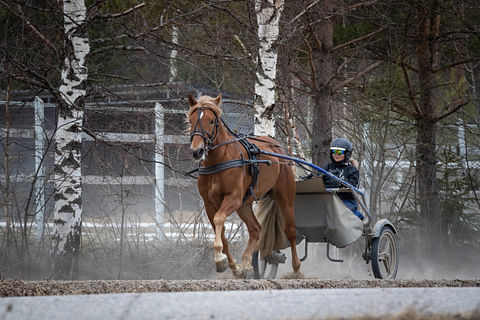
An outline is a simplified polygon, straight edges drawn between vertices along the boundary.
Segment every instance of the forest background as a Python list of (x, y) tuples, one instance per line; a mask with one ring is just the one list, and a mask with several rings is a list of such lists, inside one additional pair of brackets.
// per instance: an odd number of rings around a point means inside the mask
[[(82, 231), (81, 198), (82, 141), (79, 134), (83, 132), (100, 141), (108, 142), (84, 125), (85, 101), (115, 99), (115, 88), (139, 85), (165, 92), (186, 109), (186, 93), (199, 93), (200, 86), (244, 103), (245, 112), (274, 121), (277, 137), (289, 152), (320, 165), (328, 162), (328, 147), (332, 138), (344, 136), (352, 141), (362, 174), (362, 188), (368, 191), (370, 210), (375, 219), (387, 217), (397, 226), (402, 245), (418, 254), (418, 259), (439, 263), (453, 259), (467, 259), (480, 245), (480, 217), (478, 193), (480, 178), (480, 6), (477, 1), (404, 0), (337, 1), (329, 0), (292, 1), (113, 1), (59, 1), (34, 1), (0, 0), (0, 66), (2, 145), (3, 149), (1, 191), (2, 212), (0, 273), (7, 277), (38, 278), (116, 278), (201, 277), (212, 271), (202, 262), (209, 261), (209, 241), (174, 241), (177, 250), (171, 250), (172, 242), (141, 240), (144, 230), (128, 224), (124, 202), (108, 221), (111, 230)], [(15, 143), (10, 111), (16, 96), (26, 90), (35, 95), (46, 91), (58, 105), (56, 113), (56, 139), (47, 139), (56, 155), (51, 173), (34, 172), (28, 179), (29, 188), (15, 188), (26, 179), (13, 173), (14, 163), (23, 160), (10, 151)], [(46, 230), (39, 244), (34, 231), (38, 211), (36, 193), (39, 178), (56, 173), (45, 207), (50, 209), (45, 220), (54, 222), (53, 230)], [(274, 103), (262, 101), (256, 86), (266, 74), (273, 83)], [(260, 24), (274, 24), (278, 17), (279, 34), (267, 51), (261, 51), (268, 39), (260, 32)], [(273, 79), (262, 58), (274, 52), (276, 56)], [(120, 150), (131, 155), (134, 145), (118, 144)], [(176, 268), (187, 256), (193, 268)], [(260, 20), (263, 8), (271, 10), (271, 19)], [(159, 150), (171, 165), (179, 159)], [(182, 239), (186, 231), (179, 224), (175, 224)], [(126, 233), (128, 228), (137, 230), (132, 238)], [(65, 144), (60, 143), (61, 130), (65, 131)], [(194, 219), (196, 225), (202, 212), (200, 208)], [(68, 133), (78, 134), (69, 141)], [(451, 257), (450, 252), (466, 253)]]

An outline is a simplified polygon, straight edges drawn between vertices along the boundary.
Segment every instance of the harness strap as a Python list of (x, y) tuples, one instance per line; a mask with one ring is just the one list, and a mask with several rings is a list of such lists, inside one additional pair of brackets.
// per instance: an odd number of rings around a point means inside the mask
[(223, 142), (219, 144), (215, 145), (214, 146), (209, 148), (210, 152), (212, 150), (214, 150), (225, 145), (230, 144), (235, 142), (239, 142), (241, 140), (246, 139), (243, 137), (237, 137), (237, 138)]
[(200, 175), (209, 175), (213, 174), (229, 169), (237, 167), (241, 167), (245, 165), (246, 164), (256, 164), (261, 163), (269, 165), (271, 164), (271, 160), (263, 160), (241, 159), (235, 159), (237, 160), (232, 160), (220, 163), (212, 166), (206, 167), (200, 167), (199, 166), (198, 171)]
[[(209, 146), (215, 139), (218, 133), (218, 118), (217, 118), (215, 130), (210, 134), (205, 132), (201, 126), (200, 121), (200, 113), (198, 120), (190, 137), (192, 140), (194, 135), (198, 135), (202, 137), (207, 145), (208, 145), (210, 150), (213, 150), (220, 147), (235, 142), (240, 142), (246, 151), (249, 159), (241, 159), (231, 160), (208, 167), (199, 167), (198, 171), (200, 175), (208, 175), (223, 171), (232, 168), (250, 165), (250, 173), (252, 177), (252, 180), (243, 199), (244, 204), (251, 195), (257, 201), (254, 190), (257, 185), (259, 172), (259, 164), (262, 163), (269, 165), (273, 162), (269, 160), (258, 160), (257, 155), (261, 153), (261, 151), (256, 144), (250, 142), (246, 138), (264, 142), (268, 142), (258, 138), (250, 136), (242, 136), (231, 130), (221, 117), (220, 119), (227, 130), (234, 138), (234, 139), (219, 144), (214, 146)], [(196, 169), (186, 174), (189, 175), (198, 170)], [(205, 136), (206, 133), (208, 135), (208, 140)], [(201, 127), (197, 129), (197, 124)], [(203, 110), (203, 108), (199, 108), (199, 110)], [(214, 136), (212, 140), (212, 135)]]
[(263, 161), (257, 160), (257, 156), (261, 151), (256, 144), (250, 142), (246, 138), (253, 139), (258, 141), (267, 142), (260, 139), (253, 137), (242, 136), (230, 129), (223, 119), (221, 119), (223, 124), (229, 133), (233, 135), (235, 139), (230, 141), (232, 142), (236, 141), (240, 142), (247, 152), (248, 158), (251, 160), (250, 173), (252, 177), (252, 181), (244, 197), (243, 202), (246, 202), (251, 195), (256, 201), (257, 199), (255, 195), (254, 189), (257, 184), (259, 171), (259, 166), (257, 165)]
[(239, 140), (246, 150), (249, 158), (253, 161), (250, 167), (250, 173), (252, 177), (252, 180), (250, 185), (245, 196), (244, 197), (243, 202), (245, 202), (251, 195), (256, 201), (257, 199), (255, 195), (254, 189), (257, 184), (259, 171), (257, 156), (260, 152), (258, 146), (250, 142), (246, 139)]

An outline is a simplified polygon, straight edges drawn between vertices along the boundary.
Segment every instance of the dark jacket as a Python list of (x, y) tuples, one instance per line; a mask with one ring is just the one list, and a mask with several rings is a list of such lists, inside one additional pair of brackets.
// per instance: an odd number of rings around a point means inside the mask
[[(358, 187), (359, 179), (359, 172), (357, 168), (350, 163), (346, 164), (344, 162), (340, 163), (332, 162), (323, 168), (324, 169), (334, 175), (347, 182), (355, 187)], [(344, 186), (327, 176), (323, 176), (324, 183), (326, 188), (343, 188)], [(354, 199), (354, 197), (351, 193), (345, 192), (339, 192), (338, 195), (342, 200), (347, 200)]]

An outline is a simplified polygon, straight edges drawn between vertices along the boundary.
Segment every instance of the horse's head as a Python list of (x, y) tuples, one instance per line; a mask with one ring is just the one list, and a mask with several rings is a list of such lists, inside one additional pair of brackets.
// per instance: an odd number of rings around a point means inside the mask
[(221, 103), (221, 94), (214, 98), (207, 96), (202, 96), (197, 100), (190, 95), (189, 95), (188, 100), (190, 107), (188, 114), (188, 120), (190, 124), (190, 139), (191, 143), (190, 148), (192, 155), (195, 160), (205, 160), (209, 149), (214, 145), (219, 133), (219, 124), (221, 113), (220, 105)]

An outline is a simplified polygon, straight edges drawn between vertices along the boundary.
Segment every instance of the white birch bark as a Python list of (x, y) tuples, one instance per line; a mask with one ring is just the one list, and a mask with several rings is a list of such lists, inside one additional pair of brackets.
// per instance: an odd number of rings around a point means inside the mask
[(176, 65), (177, 51), (175, 47), (178, 43), (178, 28), (175, 24), (174, 26), (173, 24), (171, 34), (172, 38), (172, 42), (174, 46), (170, 52), (170, 73), (169, 82), (173, 82), (177, 77), (177, 70)]
[(84, 88), (88, 73), (85, 60), (90, 48), (85, 24), (86, 20), (86, 8), (84, 0), (63, 0), (65, 43), (65, 59), (61, 77), (62, 82), (59, 89), (61, 99), (58, 103), (58, 120), (55, 141), (55, 177), (54, 181), (55, 193), (53, 250), (54, 258), (54, 272), (57, 277), (73, 277), (75, 273), (76, 262), (80, 245), (82, 213), (81, 148), (81, 143), (84, 97), (86, 92)]
[(273, 115), (273, 111), (275, 104), (275, 85), (277, 58), (277, 50), (275, 46), (279, 33), (279, 21), (284, 5), (284, 0), (255, 0), (255, 10), (257, 18), (259, 46), (259, 58), (257, 71), (256, 75), (257, 77), (255, 85), (255, 101), (254, 105), (255, 111), (255, 118), (254, 131), (256, 135), (264, 135), (275, 136), (275, 121)]

